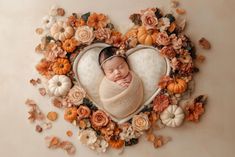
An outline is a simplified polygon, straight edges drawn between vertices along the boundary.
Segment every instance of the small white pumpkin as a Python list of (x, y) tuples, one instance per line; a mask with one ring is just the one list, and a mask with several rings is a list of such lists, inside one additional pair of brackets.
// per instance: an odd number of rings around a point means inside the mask
[(168, 106), (160, 115), (160, 119), (163, 121), (161, 122), (167, 126), (172, 127), (177, 127), (181, 125), (183, 121), (185, 116), (184, 113), (183, 109), (179, 106), (175, 105), (172, 105)]
[(67, 93), (70, 89), (72, 84), (71, 85), (71, 81), (70, 78), (64, 75), (57, 75), (53, 76), (49, 81), (48, 84), (48, 88), (51, 94), (53, 94), (55, 96), (63, 96), (67, 94)]
[(67, 39), (72, 37), (74, 34), (74, 29), (70, 26), (68, 26), (65, 22), (61, 21), (57, 21), (59, 22), (54, 23), (51, 28), (50, 31), (50, 32), (54, 39), (58, 40), (63, 41)]

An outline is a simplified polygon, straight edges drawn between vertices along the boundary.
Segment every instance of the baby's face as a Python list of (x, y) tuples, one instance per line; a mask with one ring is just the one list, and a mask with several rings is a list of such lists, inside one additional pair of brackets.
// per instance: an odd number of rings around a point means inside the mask
[(124, 59), (125, 58), (119, 57), (115, 57), (105, 62), (102, 67), (103, 67), (104, 72), (107, 78), (108, 79), (114, 82), (115, 82), (124, 78), (128, 75), (129, 71), (129, 69), (128, 65)]

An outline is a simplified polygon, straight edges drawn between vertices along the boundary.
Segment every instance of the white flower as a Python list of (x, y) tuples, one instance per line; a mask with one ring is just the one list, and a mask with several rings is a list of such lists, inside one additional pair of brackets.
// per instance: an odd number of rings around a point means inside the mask
[(108, 146), (108, 142), (103, 139), (97, 139), (97, 141), (93, 144), (89, 146), (90, 148), (98, 152), (98, 153), (102, 153), (106, 152), (106, 150)]
[(81, 131), (79, 135), (79, 140), (80, 140), (82, 144), (88, 145), (92, 145), (93, 144), (97, 141), (97, 136), (95, 131), (91, 129), (87, 129), (82, 131)]
[(133, 138), (137, 138), (141, 136), (143, 133), (144, 132), (139, 132), (135, 130), (134, 130), (133, 126), (129, 125), (128, 126), (122, 127), (122, 132), (120, 134), (120, 138), (123, 140), (128, 141)]
[(46, 15), (46, 17), (45, 15), (42, 19), (43, 28), (46, 29), (50, 29), (52, 26), (56, 21), (56, 19), (54, 17)]
[(80, 26), (82, 27), (78, 27), (75, 34), (75, 38), (80, 42), (85, 44), (89, 44), (93, 41), (95, 37), (93, 31), (93, 29), (91, 27), (87, 26)]
[(58, 7), (56, 6), (52, 6), (49, 12), (49, 15), (52, 16), (56, 16), (57, 15), (57, 11)]
[(166, 29), (170, 27), (170, 22), (169, 18), (164, 17), (166, 18), (161, 18), (158, 26), (161, 32), (165, 32), (163, 31), (168, 30)]

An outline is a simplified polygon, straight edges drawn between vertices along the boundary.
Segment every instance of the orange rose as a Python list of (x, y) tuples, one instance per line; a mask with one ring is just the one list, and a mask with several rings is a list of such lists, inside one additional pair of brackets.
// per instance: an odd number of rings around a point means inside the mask
[(91, 112), (89, 108), (86, 106), (80, 105), (78, 109), (77, 110), (78, 118), (80, 119), (89, 117)]
[(109, 119), (105, 112), (104, 112), (100, 110), (97, 111), (92, 114), (91, 121), (92, 125), (97, 128), (102, 127), (107, 125), (109, 121)]

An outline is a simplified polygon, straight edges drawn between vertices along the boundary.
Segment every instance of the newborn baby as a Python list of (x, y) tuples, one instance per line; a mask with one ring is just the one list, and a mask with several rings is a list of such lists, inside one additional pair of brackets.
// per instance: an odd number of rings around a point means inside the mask
[(106, 61), (104, 63), (104, 58), (106, 58), (103, 54), (103, 59), (101, 55), (101, 57), (100, 60), (103, 61), (101, 66), (105, 75), (107, 78), (108, 79), (124, 87), (128, 87), (131, 81), (132, 77), (129, 69), (129, 65), (127, 63), (125, 57), (124, 59), (124, 55), (122, 56), (117, 56), (110, 58)]
[(111, 46), (105, 48), (100, 52), (99, 57), (99, 63), (103, 72), (105, 76), (101, 82), (99, 90), (100, 100), (102, 101), (104, 109), (112, 115), (117, 118), (122, 118), (126, 117), (131, 114), (138, 109), (142, 102), (143, 98), (143, 87), (141, 79), (132, 71), (130, 69), (127, 60), (126, 55), (118, 53), (118, 48)]

